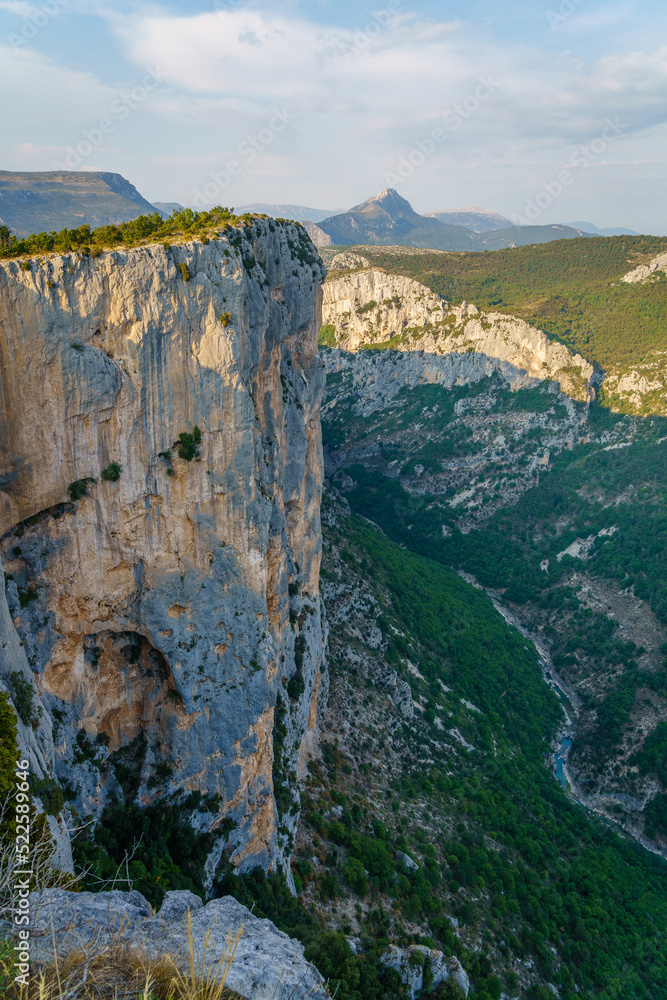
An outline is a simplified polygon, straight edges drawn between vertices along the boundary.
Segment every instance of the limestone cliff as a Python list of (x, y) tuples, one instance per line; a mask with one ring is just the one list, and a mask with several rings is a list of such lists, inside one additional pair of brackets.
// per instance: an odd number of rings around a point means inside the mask
[(432, 371), (440, 373), (443, 381), (451, 385), (477, 381), (497, 371), (511, 384), (525, 384), (527, 380), (557, 380), (562, 391), (577, 400), (588, 401), (594, 396), (591, 386), (593, 367), (579, 355), (518, 318), (494, 312), (481, 312), (473, 305), (463, 304), (455, 308), (425, 286), (408, 278), (371, 268), (344, 275), (324, 284), (323, 323), (335, 329), (335, 335), (328, 344), (353, 352), (364, 346), (381, 345), (402, 351), (417, 352)]
[[(16, 674), (35, 684), (34, 721), (20, 727), (36, 773), (56, 773), (81, 815), (98, 815), (111, 792), (121, 793), (112, 763), (129, 747), (140, 770), (138, 800), (144, 804), (180, 790), (202, 792), (211, 811), (196, 812), (196, 826), (221, 833), (210, 867), (227, 842), (236, 866), (285, 864), (298, 814), (297, 760), (306, 729), (315, 724), (318, 691), (323, 689), (325, 625), (319, 597), (321, 461), (319, 412), (323, 373), (316, 346), (323, 268), (303, 228), (259, 219), (211, 241), (157, 245), (81, 257), (70, 255), (0, 265), (0, 534), (6, 584), (0, 601), (0, 676), (17, 701)], [(280, 783), (284, 815), (278, 816), (274, 783)], [(278, 698), (285, 725), (273, 728)]]
[(602, 391), (606, 401), (613, 411), (642, 416), (667, 415), (667, 351), (653, 350), (645, 355), (642, 359), (610, 367), (605, 374)]

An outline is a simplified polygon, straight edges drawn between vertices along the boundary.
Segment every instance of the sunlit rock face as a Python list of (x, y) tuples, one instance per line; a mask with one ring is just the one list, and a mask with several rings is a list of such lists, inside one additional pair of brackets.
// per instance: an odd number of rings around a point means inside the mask
[[(238, 867), (285, 865), (298, 815), (297, 759), (308, 728), (316, 724), (325, 637), (319, 590), (322, 459), (319, 411), (324, 375), (317, 351), (323, 267), (303, 228), (264, 219), (210, 241), (145, 247), (85, 257), (70, 255), (0, 265), (0, 553), (6, 577), (0, 613), (0, 676), (11, 691), (10, 672), (19, 672), (36, 685), (37, 727), (21, 725), (21, 742), (38, 773), (54, 773), (72, 789), (79, 813), (98, 815), (110, 793), (121, 794), (115, 765), (124, 752), (135, 763), (138, 801), (145, 804), (179, 790), (202, 792), (209, 810), (197, 813), (200, 828), (221, 832), (215, 855), (227, 844)], [(284, 817), (277, 814), (274, 782), (281, 782)], [(280, 730), (273, 729), (279, 698)]]
[(465, 303), (453, 308), (442, 298), (417, 281), (369, 267), (328, 281), (324, 287), (322, 322), (335, 331), (328, 344), (353, 353), (363, 347), (388, 346), (398, 351), (417, 353), (415, 363), (421, 378), (449, 386), (470, 383), (497, 372), (512, 385), (530, 384), (531, 380), (558, 382), (561, 390), (575, 400), (590, 401), (594, 395), (591, 385), (594, 369), (589, 362), (519, 318), (495, 312), (482, 312), (474, 305)]

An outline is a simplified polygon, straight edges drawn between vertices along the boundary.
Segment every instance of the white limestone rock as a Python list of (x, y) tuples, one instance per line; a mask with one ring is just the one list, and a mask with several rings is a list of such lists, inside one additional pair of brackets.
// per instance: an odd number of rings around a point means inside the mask
[(196, 954), (200, 962), (206, 949), (208, 968), (213, 969), (225, 952), (228, 933), (233, 937), (242, 930), (226, 985), (248, 1000), (287, 1000), (298, 995), (324, 1000), (328, 997), (321, 974), (304, 958), (303, 946), (280, 931), (268, 920), (258, 918), (231, 896), (213, 900), (204, 906), (199, 898), (188, 892), (168, 892), (159, 913), (155, 914), (143, 896), (137, 892), (69, 893), (55, 888), (41, 894), (31, 893), (32, 929), (31, 942), (34, 961), (52, 960), (54, 935), (60, 956), (75, 947), (93, 955), (111, 940), (120, 940), (152, 957), (169, 956), (184, 972), (189, 964), (188, 915)]
[(467, 998), (470, 988), (469, 978), (457, 958), (453, 956), (447, 959), (440, 950), (415, 945), (402, 949), (395, 945), (390, 945), (380, 958), (383, 964), (397, 972), (407, 989), (410, 1000), (416, 1000), (423, 988), (424, 971), (425, 963), (429, 962), (433, 989), (451, 977), (457, 982)]
[(659, 270), (663, 272), (667, 270), (667, 253), (663, 253), (655, 257), (646, 264), (641, 265), (625, 274), (621, 279), (625, 283), (631, 284), (636, 283), (645, 282)]
[[(363, 346), (391, 343), (392, 348), (401, 353), (401, 379), (394, 378), (390, 392), (394, 395), (403, 386), (426, 382), (441, 384), (447, 388), (479, 381), (497, 372), (513, 388), (534, 385), (539, 381), (556, 381), (563, 392), (575, 400), (589, 401), (595, 396), (592, 387), (593, 367), (583, 358), (517, 317), (494, 312), (484, 312), (466, 301), (452, 310), (445, 300), (420, 283), (399, 275), (392, 275), (370, 268), (324, 283), (322, 322), (336, 328), (336, 347), (341, 351), (358, 353)], [(363, 360), (362, 366), (368, 381), (367, 399), (374, 400), (372, 362)], [(327, 358), (327, 368), (333, 363)]]

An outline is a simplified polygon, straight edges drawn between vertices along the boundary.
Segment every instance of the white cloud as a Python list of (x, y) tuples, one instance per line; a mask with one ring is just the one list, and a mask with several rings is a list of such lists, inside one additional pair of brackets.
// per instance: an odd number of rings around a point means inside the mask
[[(167, 78), (131, 122), (127, 139), (116, 135), (135, 184), (145, 176), (165, 187), (151, 196), (188, 201), (188, 194), (233, 157), (240, 143), (266, 126), (274, 107), (287, 109), (295, 120), (229, 187), (234, 201), (289, 200), (335, 203), (356, 202), (384, 184), (384, 173), (442, 122), (444, 112), (473, 97), (480, 78), (493, 80), (493, 95), (468, 114), (413, 182), (423, 209), (437, 205), (439, 188), (458, 189), (467, 203), (483, 200), (479, 187), (493, 192), (497, 177), (519, 192), (530, 188), (570, 158), (577, 145), (598, 137), (606, 117), (620, 118), (631, 137), (623, 146), (643, 149), (639, 159), (647, 163), (654, 132), (665, 121), (667, 104), (667, 47), (633, 52), (616, 45), (613, 53), (592, 60), (570, 51), (553, 51), (555, 32), (496, 40), (486, 27), (456, 20), (438, 21), (403, 12), (390, 17), (360, 13), (356, 28), (344, 29), (325, 24), (328, 6), (320, 5), (318, 24), (305, 17), (309, 5), (280, 3), (267, 13), (241, 4), (227, 11), (177, 15), (143, 2), (121, 13), (106, 0), (94, 0), (87, 8), (106, 20), (128, 63), (122, 69), (129, 90), (149, 66), (160, 66)], [(0, 87), (17, 96), (3, 107), (4, 124), (23, 139), (35, 139), (31, 162), (38, 159), (40, 147), (76, 142), (78, 132), (103, 115), (119, 92), (91, 73), (71, 70), (25, 47), (18, 51), (0, 47)], [(611, 16), (591, 7), (570, 20), (567, 41)], [(596, 174), (620, 178), (625, 161), (630, 179), (639, 169), (615, 147), (613, 159), (596, 167)], [(17, 10), (22, 0), (0, 0), (0, 10)]]
[(494, 113), (480, 116), (491, 136), (504, 134), (507, 139), (529, 135), (547, 138), (556, 135), (568, 142), (594, 132), (607, 114), (630, 115), (633, 129), (663, 121), (667, 90), (667, 50), (605, 57), (596, 63), (582, 66), (566, 52), (552, 55), (518, 42), (511, 46), (482, 44), (458, 22), (438, 23), (402, 16), (382, 24), (372, 19), (359, 31), (329, 30), (299, 17), (269, 16), (247, 9), (177, 17), (166, 14), (112, 19), (114, 30), (124, 45), (129, 59), (139, 66), (158, 61), (167, 69), (171, 85), (185, 93), (216, 96), (219, 100), (247, 102), (261, 114), (273, 103), (288, 101), (310, 115), (326, 114), (333, 138), (338, 128), (349, 128), (336, 119), (345, 115), (364, 115), (375, 122), (384, 122), (389, 143), (419, 127), (471, 93), (480, 77), (491, 76), (501, 84), (493, 102)]
[(92, 73), (73, 70), (58, 64), (51, 59), (30, 48), (14, 48), (10, 45), (0, 43), (0, 92), (13, 98), (3, 100), (2, 119), (4, 129), (20, 122), (34, 133), (36, 126), (48, 123), (59, 126), (83, 123), (104, 112), (118, 92), (106, 86)]

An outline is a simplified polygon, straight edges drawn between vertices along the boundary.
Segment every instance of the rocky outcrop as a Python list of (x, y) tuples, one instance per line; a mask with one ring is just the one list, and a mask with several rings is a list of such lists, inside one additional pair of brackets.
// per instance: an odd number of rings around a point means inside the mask
[(411, 946), (405, 949), (392, 945), (386, 949), (381, 958), (382, 963), (387, 967), (396, 971), (406, 987), (410, 1000), (416, 1000), (425, 985), (424, 981), (427, 976), (430, 983), (430, 989), (436, 989), (441, 983), (450, 979), (457, 983), (465, 997), (468, 996), (470, 985), (468, 977), (457, 958), (453, 956), (447, 960), (441, 951), (420, 946)]
[[(215, 982), (229, 952), (228, 934), (233, 939), (240, 934), (226, 980), (226, 986), (248, 1000), (287, 1000), (298, 996), (324, 1000), (328, 997), (322, 977), (305, 959), (303, 946), (280, 931), (269, 920), (257, 918), (244, 906), (229, 896), (214, 900), (203, 906), (200, 898), (187, 891), (168, 892), (158, 913), (154, 914), (147, 900), (138, 892), (71, 893), (51, 888), (41, 894), (31, 893), (31, 949), (33, 962), (52, 962), (54, 958), (76, 951), (89, 959), (104, 952), (104, 948), (124, 946), (150, 959), (169, 958), (184, 975), (189, 967), (191, 941), (194, 950), (196, 971)], [(188, 933), (188, 912), (190, 916), (190, 929)]]
[(334, 255), (331, 261), (330, 270), (344, 270), (362, 268), (366, 268), (370, 266), (370, 262), (363, 255), (348, 251), (342, 251)]
[(647, 416), (652, 415), (667, 415), (667, 351), (655, 351), (650, 352), (640, 361), (629, 364), (612, 366), (605, 374), (602, 390), (605, 399), (613, 411)]
[[(412, 279), (369, 268), (325, 283), (323, 291), (323, 323), (333, 325), (336, 329), (340, 347), (353, 352), (363, 345), (384, 343), (406, 331), (443, 321), (448, 311), (447, 302), (424, 286)], [(356, 267), (363, 258), (348, 252), (336, 256), (331, 266)]]
[(625, 283), (644, 283), (658, 271), (667, 271), (667, 253), (663, 253), (653, 258), (646, 264), (641, 265), (625, 274), (621, 279)]
[(322, 322), (335, 329), (335, 347), (354, 352), (363, 347), (380, 346), (403, 352), (418, 352), (418, 368), (429, 369), (431, 377), (426, 379), (448, 386), (478, 381), (497, 371), (513, 387), (549, 380), (558, 382), (561, 390), (576, 400), (587, 401), (593, 398), (592, 384), (593, 366), (563, 345), (551, 340), (541, 331), (515, 317), (493, 312), (483, 312), (465, 302), (454, 309), (424, 285), (399, 275), (391, 275), (372, 268), (343, 276), (325, 283)]
[[(20, 735), (38, 773), (56, 773), (82, 815), (98, 816), (111, 792), (122, 796), (114, 771), (115, 754), (132, 744), (140, 804), (171, 793), (200, 791), (213, 811), (196, 814), (199, 828), (233, 830), (218, 841), (211, 866), (227, 840), (236, 866), (285, 864), (298, 814), (296, 764), (304, 733), (315, 724), (318, 690), (322, 690), (324, 627), (319, 595), (321, 460), (319, 411), (323, 372), (316, 345), (322, 265), (302, 227), (260, 219), (211, 241), (151, 246), (81, 257), (70, 255), (0, 266), (0, 544), (6, 585), (0, 598), (0, 678), (18, 671), (36, 687), (35, 704), (45, 709), (33, 732), (29, 718)], [(273, 786), (278, 780), (289, 792), (284, 816), (277, 815)], [(279, 697), (285, 720), (278, 735), (273, 725)], [(280, 773), (273, 764), (278, 738)]]

